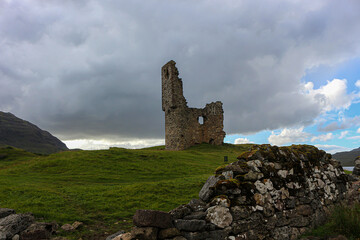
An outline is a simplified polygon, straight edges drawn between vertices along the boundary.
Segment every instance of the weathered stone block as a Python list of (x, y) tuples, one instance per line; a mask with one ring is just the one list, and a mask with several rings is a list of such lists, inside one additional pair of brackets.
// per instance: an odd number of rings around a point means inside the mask
[(173, 226), (172, 223), (172, 219), (170, 214), (165, 212), (152, 210), (137, 210), (134, 216), (133, 217), (133, 222), (135, 226), (142, 227), (151, 227), (166, 228), (170, 228)]
[(161, 229), (158, 234), (158, 238), (161, 239), (166, 239), (175, 237), (180, 235), (181, 234), (180, 231), (176, 228), (169, 228), (167, 229)]
[(158, 229), (153, 227), (133, 227), (131, 231), (131, 236), (134, 238), (138, 240), (157, 240), (157, 237)]
[(205, 228), (206, 222), (203, 220), (185, 220), (179, 219), (174, 221), (174, 224), (177, 229), (181, 231), (194, 232), (199, 231), (203, 231)]
[(170, 211), (169, 213), (171, 216), (173, 220), (178, 219), (180, 219), (184, 217), (185, 216), (189, 215), (191, 212), (191, 210), (189, 206), (187, 205), (180, 205), (180, 206)]

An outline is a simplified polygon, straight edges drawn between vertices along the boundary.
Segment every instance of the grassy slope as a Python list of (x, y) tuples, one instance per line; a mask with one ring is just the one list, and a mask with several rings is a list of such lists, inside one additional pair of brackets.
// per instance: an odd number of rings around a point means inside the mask
[[(90, 235), (100, 237), (104, 229), (115, 229), (123, 226), (124, 220), (128, 220), (134, 213), (136, 209), (154, 209), (167, 211), (198, 196), (199, 191), (209, 175), (213, 173), (215, 168), (223, 164), (223, 156), (227, 155), (230, 162), (235, 160), (240, 153), (248, 150), (250, 145), (235, 145), (213, 146), (202, 144), (183, 151), (165, 151), (163, 147), (135, 150), (113, 148), (109, 150), (87, 151), (71, 151), (58, 153), (47, 156), (39, 156), (27, 153), (14, 149), (0, 149), (0, 154), (11, 156), (0, 159), (0, 207), (14, 208), (19, 212), (32, 212), (37, 217), (49, 221), (55, 220), (59, 223), (70, 223), (76, 220), (85, 222), (87, 226), (84, 230), (88, 240)], [(120, 225), (113, 225), (120, 220)]]

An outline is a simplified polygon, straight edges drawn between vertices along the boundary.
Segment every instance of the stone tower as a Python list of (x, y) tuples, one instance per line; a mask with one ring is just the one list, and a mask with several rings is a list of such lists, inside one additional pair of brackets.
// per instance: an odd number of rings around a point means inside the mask
[(223, 130), (223, 112), (222, 103), (219, 101), (206, 104), (206, 107), (202, 109), (188, 107), (185, 97), (183, 95), (183, 87), (181, 78), (178, 77), (179, 73), (175, 62), (171, 60), (162, 67), (162, 108), (165, 113), (165, 139), (166, 149), (171, 150), (183, 150), (193, 145), (205, 142), (210, 144), (219, 145), (223, 144), (225, 133)]

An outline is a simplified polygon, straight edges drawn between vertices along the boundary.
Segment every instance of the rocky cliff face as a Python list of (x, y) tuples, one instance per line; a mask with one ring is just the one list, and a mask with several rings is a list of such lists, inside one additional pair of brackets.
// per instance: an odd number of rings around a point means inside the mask
[(330, 155), (312, 146), (302, 145), (295, 145), (288, 147), (279, 147), (267, 145), (260, 145), (241, 155), (236, 162), (217, 168), (214, 176), (209, 177), (199, 194), (200, 199), (194, 199), (187, 204), (170, 211), (166, 223), (152, 220), (157, 213), (143, 210), (138, 210), (134, 217), (135, 228), (131, 232), (117, 239), (171, 239), (175, 240), (188, 239), (229, 239), (233, 240), (248, 239), (252, 240), (265, 239), (287, 240), (296, 239), (308, 229), (323, 223), (326, 219), (326, 214), (333, 205), (343, 200), (350, 186), (347, 176), (338, 162), (332, 159)]
[(26, 150), (31, 152), (44, 154), (48, 154), (57, 152), (65, 150), (69, 150), (68, 149), (65, 144), (55, 137), (50, 134), (49, 132), (42, 130), (33, 124), (29, 122), (23, 120), (10, 113), (0, 112), (0, 145), (8, 145)]

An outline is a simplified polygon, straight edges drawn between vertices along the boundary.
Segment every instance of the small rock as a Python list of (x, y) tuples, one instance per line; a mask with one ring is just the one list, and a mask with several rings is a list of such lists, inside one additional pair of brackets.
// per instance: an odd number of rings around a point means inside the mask
[(125, 233), (123, 234), (122, 234), (114, 238), (113, 240), (131, 240), (133, 239), (131, 233)]
[(72, 225), (68, 224), (65, 224), (61, 226), (61, 230), (62, 229), (67, 232), (71, 232), (75, 230)]
[(215, 198), (211, 201), (210, 205), (211, 204), (212, 206), (216, 205), (225, 207), (229, 208), (230, 206), (230, 200), (225, 196), (220, 196)]
[(197, 211), (205, 211), (207, 209), (206, 204), (205, 202), (199, 199), (192, 199), (188, 204), (188, 205), (192, 210), (192, 211), (196, 212)]
[(72, 225), (72, 226), (74, 229), (78, 229), (79, 227), (83, 226), (83, 223), (78, 221), (75, 221)]
[(261, 194), (265, 194), (267, 191), (267, 187), (262, 182), (258, 180), (258, 182), (257, 180), (254, 184), (256, 188), (260, 193)]
[(20, 236), (17, 234), (13, 236), (12, 240), (20, 240)]
[(222, 172), (222, 174), (225, 178), (226, 179), (232, 179), (234, 177), (233, 172), (234, 171), (224, 171), (226, 172)]
[(124, 231), (119, 231), (107, 237), (106, 240), (113, 240), (117, 237), (125, 233)]

